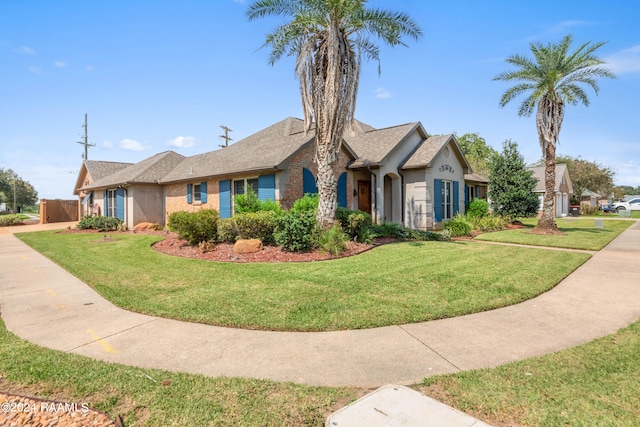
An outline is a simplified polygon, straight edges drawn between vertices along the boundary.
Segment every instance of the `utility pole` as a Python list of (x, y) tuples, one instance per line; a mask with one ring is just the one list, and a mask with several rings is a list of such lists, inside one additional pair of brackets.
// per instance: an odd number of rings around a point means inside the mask
[(16, 204), (17, 190), (16, 192), (17, 184), (17, 174), (14, 170), (13, 175), (13, 208), (12, 212), (15, 216), (16, 212)]
[(220, 144), (219, 146), (223, 148), (228, 147), (230, 141), (234, 140), (230, 137), (229, 136), (229, 132), (232, 132), (232, 130), (227, 127), (223, 125), (219, 126), (225, 131), (225, 134), (223, 135), (218, 136), (226, 141), (225, 142), (224, 145)]
[(96, 145), (94, 144), (90, 144), (88, 141), (88, 122), (87, 115), (85, 112), (85, 121), (83, 126), (84, 130), (84, 134), (83, 141), (78, 141), (76, 142), (84, 146), (84, 155), (83, 159), (86, 160), (88, 159), (88, 147), (92, 147)]

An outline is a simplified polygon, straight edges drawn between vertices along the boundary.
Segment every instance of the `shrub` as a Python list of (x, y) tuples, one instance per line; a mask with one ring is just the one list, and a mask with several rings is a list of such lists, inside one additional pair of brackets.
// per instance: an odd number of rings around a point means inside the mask
[(485, 231), (495, 231), (504, 229), (511, 221), (509, 217), (489, 215), (484, 217), (471, 217), (470, 221), (474, 230)]
[(405, 229), (402, 225), (394, 223), (388, 222), (384, 222), (381, 224), (377, 224), (372, 226), (373, 231), (375, 232), (378, 237), (390, 237), (399, 239), (403, 239), (405, 236)]
[(458, 213), (455, 217), (443, 223), (443, 229), (450, 231), (450, 236), (455, 237), (466, 236), (470, 236), (473, 229), (472, 225), (463, 214)]
[(473, 218), (480, 218), (485, 217), (489, 215), (489, 205), (487, 200), (481, 199), (476, 198), (470, 203), (466, 213), (468, 217)]
[(0, 215), (0, 226), (9, 226), (22, 224), (25, 220), (23, 218), (17, 215)]
[(597, 206), (593, 207), (587, 204), (581, 204), (579, 210), (580, 208), (580, 214), (583, 215), (593, 215), (599, 212), (599, 208)]
[(344, 232), (338, 224), (334, 224), (332, 228), (317, 231), (317, 246), (334, 256), (339, 256), (341, 252), (347, 249), (347, 242), (349, 239), (349, 235)]
[(275, 242), (285, 250), (294, 252), (301, 251), (309, 251), (313, 246), (313, 232), (316, 225), (315, 214), (315, 210), (307, 210), (297, 211), (293, 209), (281, 215), (276, 217), (274, 235)]
[(209, 241), (214, 241), (217, 237), (217, 225), (219, 218), (218, 212), (212, 209), (206, 209), (191, 213), (182, 211), (172, 213), (169, 218), (169, 226), (178, 233), (180, 237), (188, 241), (190, 245), (195, 246), (202, 242)]
[(295, 201), (291, 209), (293, 211), (301, 212), (304, 211), (317, 211), (319, 202), (319, 194), (310, 194), (306, 193), (303, 197)]
[(225, 218), (219, 219), (218, 224), (217, 237), (218, 241), (228, 243), (235, 243), (238, 237), (237, 224), (236, 226), (235, 218), (231, 217), (232, 218)]
[(367, 240), (371, 240), (373, 237), (371, 232), (369, 231), (372, 225), (372, 218), (370, 214), (357, 210), (351, 210), (341, 207), (337, 207), (337, 218), (342, 228), (354, 241), (363, 242)]
[(437, 241), (450, 240), (444, 236), (440, 233), (432, 231), (417, 230), (405, 229), (404, 232), (404, 238), (407, 239), (421, 241)]
[(234, 216), (236, 227), (237, 237), (241, 239), (258, 239), (267, 244), (275, 242), (273, 236), (276, 223), (276, 213), (272, 211), (259, 211), (257, 212), (253, 212), (241, 213)]
[(253, 213), (263, 211), (271, 211), (280, 212), (281, 209), (278, 203), (269, 199), (265, 201), (260, 200), (255, 193), (252, 187), (249, 186), (245, 194), (235, 196), (234, 200), (235, 202), (235, 208), (234, 210), (236, 214), (247, 213)]
[[(123, 231), (123, 221), (118, 218), (114, 217), (96, 216), (86, 216), (81, 219), (77, 225), (77, 228), (82, 229), (94, 229), (100, 231)], [(126, 225), (124, 229), (126, 230)]]

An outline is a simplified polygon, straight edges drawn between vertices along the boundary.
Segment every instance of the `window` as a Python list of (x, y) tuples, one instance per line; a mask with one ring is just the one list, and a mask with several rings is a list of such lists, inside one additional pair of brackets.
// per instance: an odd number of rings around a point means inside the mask
[(234, 195), (240, 195), (245, 194), (245, 188), (251, 187), (255, 195), (258, 195), (258, 189), (259, 187), (258, 182), (258, 178), (251, 178), (249, 179), (242, 179), (233, 181), (234, 187)]
[(204, 181), (198, 184), (187, 184), (187, 203), (190, 204), (194, 203), (199, 204), (203, 204), (207, 203), (207, 183), (208, 182)]
[(116, 217), (116, 190), (107, 190), (107, 209), (106, 216), (111, 217)]
[(442, 180), (442, 203), (441, 207), (442, 211), (442, 220), (453, 218), (453, 209), (452, 182)]
[(194, 184), (193, 187), (193, 198), (194, 202), (201, 202), (201, 184)]

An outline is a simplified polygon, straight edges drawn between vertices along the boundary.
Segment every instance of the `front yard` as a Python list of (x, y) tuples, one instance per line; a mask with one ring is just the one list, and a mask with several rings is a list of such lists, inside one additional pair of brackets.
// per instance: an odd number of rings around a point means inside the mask
[(313, 263), (261, 263), (243, 264), (203, 261), (173, 257), (156, 252), (149, 246), (161, 237), (147, 235), (111, 233), (109, 240), (98, 234), (57, 234), (53, 232), (17, 234), (21, 239), (93, 287), (105, 297), (122, 308), (147, 314), (216, 325), (255, 329), (313, 331), (368, 328), (417, 322), (462, 315), (514, 304), (531, 298), (550, 289), (589, 258), (589, 254), (479, 244), (470, 242), (407, 242), (384, 245), (357, 256)]

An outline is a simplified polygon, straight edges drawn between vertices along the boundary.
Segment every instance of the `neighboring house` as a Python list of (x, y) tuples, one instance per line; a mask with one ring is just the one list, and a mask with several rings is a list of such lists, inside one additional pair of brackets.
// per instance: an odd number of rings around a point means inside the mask
[(85, 198), (93, 199), (95, 213), (101, 213), (105, 216), (116, 217), (122, 220), (130, 226), (143, 222), (164, 223), (165, 197), (163, 186), (158, 183), (159, 179), (165, 176), (177, 166), (185, 157), (172, 151), (167, 151), (155, 155), (140, 162), (120, 169), (116, 172), (98, 179), (94, 179), (92, 183), (82, 186), (79, 190), (86, 194)]
[(593, 208), (597, 207), (599, 205), (599, 201), (604, 197), (599, 194), (594, 192), (587, 189), (582, 192), (580, 200), (581, 204), (581, 205), (585, 205)]
[(79, 196), (79, 218), (89, 215), (102, 215), (102, 210), (99, 204), (95, 203), (93, 191), (81, 190), (97, 181), (113, 174), (132, 165), (132, 163), (127, 163), (91, 160), (84, 160), (79, 172), (74, 189), (74, 195)]
[[(316, 193), (317, 165), (315, 161), (315, 128), (305, 133), (302, 119), (287, 118), (225, 148), (185, 158), (171, 152), (161, 153), (80, 189), (94, 192), (94, 198), (104, 197), (103, 212), (109, 216), (124, 216), (128, 225), (133, 226), (144, 216), (153, 222), (166, 223), (170, 214), (177, 211), (196, 211), (202, 209), (216, 209), (222, 218), (233, 216), (234, 196), (244, 194), (250, 186), (261, 200), (271, 199), (279, 202), (285, 210), (306, 193)], [(432, 229), (464, 209), (470, 199), (486, 195), (487, 179), (473, 174), (453, 135), (429, 136), (419, 121), (379, 130), (356, 120), (352, 129), (346, 131), (334, 170), (338, 188), (337, 197), (339, 206), (370, 212), (375, 222), (393, 222), (417, 229)], [(137, 197), (162, 194), (164, 202), (140, 203)], [(155, 182), (138, 178), (138, 171), (153, 168)], [(172, 153), (171, 161), (159, 166), (159, 156), (167, 156)], [(132, 205), (139, 205), (139, 215), (125, 213)], [(144, 187), (147, 193), (139, 191)]]
[[(566, 164), (556, 164), (555, 173), (555, 183), (554, 190), (555, 194), (554, 201), (554, 209), (556, 217), (564, 217), (569, 215), (570, 196), (574, 192)], [(531, 171), (537, 180), (537, 184), (534, 190), (535, 193), (539, 195), (540, 205), (538, 214), (542, 213), (545, 190), (545, 183), (544, 174), (545, 166), (531, 166), (526, 168)]]
[(475, 173), (464, 174), (465, 186), (465, 207), (472, 201), (477, 198), (486, 200), (488, 195), (488, 190), (489, 180), (483, 176)]

